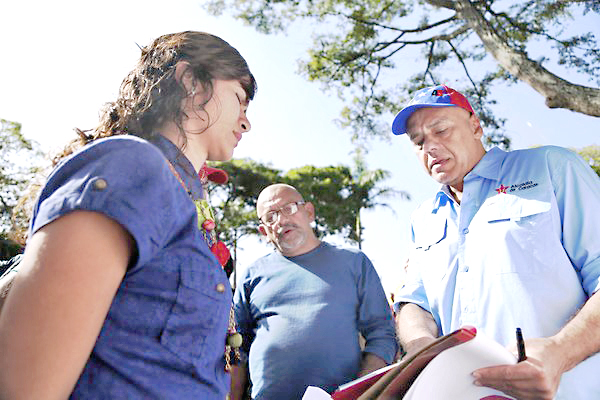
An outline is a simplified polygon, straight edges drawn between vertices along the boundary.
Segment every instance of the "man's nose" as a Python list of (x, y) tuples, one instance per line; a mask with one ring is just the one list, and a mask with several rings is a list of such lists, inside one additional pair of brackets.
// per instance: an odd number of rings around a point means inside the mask
[(431, 154), (432, 151), (436, 151), (438, 149), (439, 145), (438, 141), (436, 139), (432, 138), (428, 138), (424, 141), (423, 145), (423, 149), (426, 154)]
[(279, 226), (284, 225), (284, 223), (288, 220), (290, 216), (284, 214), (284, 213), (280, 211), (277, 213), (277, 217), (275, 223), (273, 224)]

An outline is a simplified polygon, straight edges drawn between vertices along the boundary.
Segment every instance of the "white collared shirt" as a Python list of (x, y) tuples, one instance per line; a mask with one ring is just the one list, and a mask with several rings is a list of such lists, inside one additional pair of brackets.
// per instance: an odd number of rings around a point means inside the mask
[[(471, 172), (465, 177), (461, 204), (456, 203), (445, 186), (438, 192), (435, 198), (424, 203), (413, 213), (412, 228), (413, 238), (406, 283), (396, 295), (397, 302), (414, 302), (432, 313), (442, 335), (466, 325), (472, 325), (504, 345), (515, 341), (515, 327), (521, 327), (526, 338), (545, 337), (555, 334), (600, 286), (600, 179), (576, 154), (563, 148), (548, 146), (540, 148), (507, 152), (495, 148), (488, 152)], [(600, 367), (600, 355), (595, 355), (562, 377), (558, 398), (571, 399), (600, 397), (600, 385), (597, 381), (597, 372)]]

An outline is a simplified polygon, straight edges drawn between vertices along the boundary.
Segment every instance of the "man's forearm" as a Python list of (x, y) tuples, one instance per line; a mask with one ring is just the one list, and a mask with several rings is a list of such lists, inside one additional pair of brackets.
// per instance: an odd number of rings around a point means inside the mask
[(584, 360), (600, 351), (600, 319), (600, 296), (597, 291), (588, 300), (571, 321), (570, 321), (552, 338), (562, 351), (564, 362), (564, 371), (568, 371)]
[(418, 349), (426, 345), (438, 336), (438, 330), (436, 322), (431, 314), (415, 304), (407, 303), (402, 305), (396, 316), (396, 326), (397, 336), (402, 347), (406, 354)]
[(524, 341), (527, 348), (527, 359), (514, 365), (503, 365), (484, 368), (474, 371), (475, 384), (494, 388), (502, 391), (516, 398), (552, 399), (555, 395), (563, 373), (573, 368), (584, 360), (600, 351), (600, 338), (597, 333), (600, 328), (600, 295), (594, 294), (586, 303), (572, 320), (567, 323), (556, 335), (546, 338), (534, 338)]

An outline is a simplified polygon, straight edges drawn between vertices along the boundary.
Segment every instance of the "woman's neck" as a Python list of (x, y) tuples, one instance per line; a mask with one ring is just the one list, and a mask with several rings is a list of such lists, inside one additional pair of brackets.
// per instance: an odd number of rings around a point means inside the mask
[(176, 145), (191, 163), (196, 171), (198, 173), (205, 163), (207, 158), (207, 152), (203, 145), (189, 137), (184, 137), (180, 129), (174, 124), (167, 124), (159, 131), (161, 135)]

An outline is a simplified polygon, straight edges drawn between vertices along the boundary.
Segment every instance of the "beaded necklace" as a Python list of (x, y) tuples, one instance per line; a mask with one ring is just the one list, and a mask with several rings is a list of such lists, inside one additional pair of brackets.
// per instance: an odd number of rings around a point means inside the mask
[[(230, 258), (230, 252), (222, 241), (218, 240), (216, 232), (216, 224), (213, 210), (207, 200), (203, 199), (193, 199), (191, 194), (180, 175), (170, 161), (167, 161), (171, 171), (188, 194), (196, 207), (198, 222), (197, 226), (204, 240), (223, 268)], [(230, 371), (232, 365), (237, 365), (240, 361), (240, 353), (239, 349), (242, 343), (242, 338), (236, 329), (233, 307), (230, 307), (228, 327), (228, 333), (225, 346), (225, 351), (224, 355), (225, 361), (225, 370)], [(206, 183), (205, 169), (201, 169), (199, 177), (203, 185)]]

